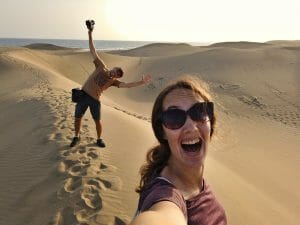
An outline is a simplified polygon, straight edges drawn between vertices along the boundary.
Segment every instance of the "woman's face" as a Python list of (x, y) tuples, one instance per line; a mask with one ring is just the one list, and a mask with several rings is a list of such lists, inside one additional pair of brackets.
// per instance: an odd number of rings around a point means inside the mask
[[(171, 153), (169, 163), (174, 163), (183, 167), (200, 167), (203, 165), (206, 153), (208, 148), (208, 144), (210, 140), (210, 123), (208, 120), (204, 122), (202, 121), (193, 121), (188, 115), (184, 125), (178, 129), (173, 130), (166, 128), (163, 124), (164, 137), (168, 142), (170, 147)], [(200, 96), (195, 94), (192, 90), (186, 89), (175, 89), (168, 94), (165, 98), (163, 102), (163, 111), (175, 108), (187, 111), (196, 103), (205, 101)]]

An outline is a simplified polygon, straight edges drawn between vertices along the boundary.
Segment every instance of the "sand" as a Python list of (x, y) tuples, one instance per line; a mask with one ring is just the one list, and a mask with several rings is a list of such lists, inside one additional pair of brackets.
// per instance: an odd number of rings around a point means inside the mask
[(218, 125), (216, 135), (212, 140), (209, 154), (206, 160), (205, 176), (227, 213), (229, 224), (295, 225), (299, 223), (300, 199), (300, 151), (300, 46), (299, 41), (273, 41), (265, 43), (235, 42), (231, 43), (217, 43), (210, 46), (198, 47), (185, 44), (154, 44), (127, 51), (99, 52), (108, 66), (120, 66), (125, 70), (124, 82), (138, 80), (141, 74), (150, 73), (154, 79), (146, 86), (130, 89), (109, 88), (102, 97), (103, 138), (107, 144), (106, 149), (95, 147), (95, 127), (89, 112), (84, 116), (80, 144), (73, 148), (68, 147), (73, 136), (74, 105), (71, 101), (70, 90), (74, 87), (80, 87), (93, 68), (91, 54), (79, 49), (67, 49), (45, 44), (37, 44), (25, 47), (0, 47), (0, 176), (1, 180), (0, 193), (0, 224), (37, 224), (69, 225), (76, 224), (129, 224), (135, 211), (138, 197), (134, 190), (139, 180), (138, 171), (145, 158), (146, 151), (156, 143), (149, 121), (153, 102), (157, 94), (171, 79), (184, 74), (190, 74), (200, 78), (208, 83), (214, 95), (218, 119)]

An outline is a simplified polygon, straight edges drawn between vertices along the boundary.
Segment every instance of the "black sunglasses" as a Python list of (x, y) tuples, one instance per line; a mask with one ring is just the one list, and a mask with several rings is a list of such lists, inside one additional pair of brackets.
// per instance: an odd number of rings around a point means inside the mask
[(199, 102), (194, 104), (191, 108), (186, 111), (182, 110), (183, 109), (173, 108), (169, 109), (163, 112), (160, 118), (160, 120), (165, 127), (172, 130), (178, 129), (182, 127), (185, 123), (187, 119), (187, 115), (189, 115), (192, 120), (200, 122), (206, 122), (212, 119), (213, 117), (214, 111), (214, 107), (213, 102)]

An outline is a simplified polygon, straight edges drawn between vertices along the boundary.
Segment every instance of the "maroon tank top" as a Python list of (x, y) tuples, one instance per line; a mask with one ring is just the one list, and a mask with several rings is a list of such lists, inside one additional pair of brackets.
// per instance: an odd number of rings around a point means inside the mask
[(196, 196), (190, 199), (186, 200), (183, 197), (181, 193), (171, 182), (166, 179), (162, 177), (157, 177), (140, 193), (140, 197), (138, 207), (138, 213), (148, 210), (154, 204), (161, 201), (169, 201), (174, 203), (180, 208), (188, 222), (188, 225), (226, 225), (227, 221), (225, 212), (223, 208), (217, 200), (211, 190), (208, 184), (204, 180), (204, 187), (203, 191)]

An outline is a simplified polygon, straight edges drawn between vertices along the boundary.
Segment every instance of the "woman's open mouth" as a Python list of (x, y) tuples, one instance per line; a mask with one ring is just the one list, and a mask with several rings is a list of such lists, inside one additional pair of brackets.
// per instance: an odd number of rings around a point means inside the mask
[(182, 141), (181, 146), (184, 151), (189, 152), (197, 152), (201, 150), (202, 144), (202, 139), (198, 138), (196, 138), (186, 141)]

